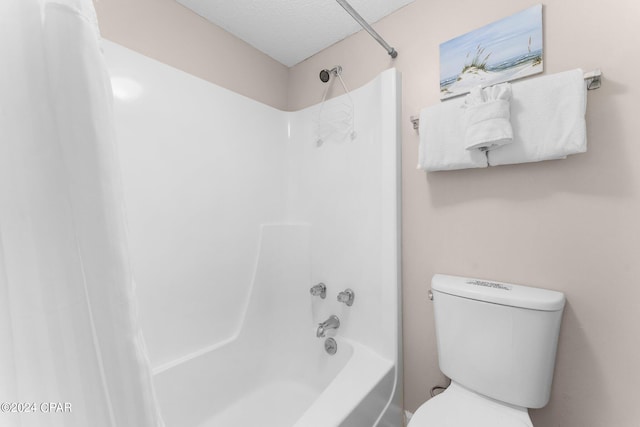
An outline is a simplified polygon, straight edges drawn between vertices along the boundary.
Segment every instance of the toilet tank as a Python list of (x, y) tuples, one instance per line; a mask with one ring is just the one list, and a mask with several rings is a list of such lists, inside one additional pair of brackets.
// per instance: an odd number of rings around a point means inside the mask
[(561, 292), (505, 283), (437, 274), (432, 278), (432, 287), (439, 365), (442, 372), (454, 381), (478, 393), (510, 404), (528, 408), (542, 408), (549, 400), (555, 362), (558, 338), (565, 298)]

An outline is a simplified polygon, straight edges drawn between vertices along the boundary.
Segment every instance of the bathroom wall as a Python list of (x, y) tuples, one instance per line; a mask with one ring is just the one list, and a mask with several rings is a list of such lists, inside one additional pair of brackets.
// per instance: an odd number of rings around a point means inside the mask
[(392, 65), (403, 73), (402, 153), (403, 169), (403, 258), (405, 406), (412, 411), (428, 398), (428, 389), (444, 382), (437, 365), (432, 308), (426, 296), (433, 273), (475, 276), (561, 290), (569, 300), (565, 312), (551, 403), (544, 409), (531, 411), (534, 424), (541, 427), (636, 426), (640, 415), (638, 400), (640, 342), (637, 338), (640, 321), (640, 188), (640, 145), (637, 135), (639, 89), (637, 71), (640, 67), (636, 40), (640, 19), (640, 3), (635, 0), (602, 1), (554, 0), (544, 1), (545, 74), (581, 67), (585, 70), (601, 68), (604, 74), (603, 88), (589, 92), (587, 117), (589, 152), (560, 161), (428, 174), (416, 170), (418, 137), (408, 119), (422, 108), (439, 102), (439, 43), (536, 4), (521, 0), (417, 0), (373, 26), (400, 52), (398, 58), (392, 61), (374, 40), (361, 31), (290, 69), (288, 109), (294, 110), (317, 102), (324, 88), (317, 77), (318, 70), (339, 64), (344, 68), (343, 79), (353, 89)]
[(217, 26), (212, 24), (183, 6), (174, 0), (94, 0), (102, 36), (108, 40), (118, 43), (133, 50), (221, 86), (280, 109), (286, 109), (286, 97), (288, 68)]

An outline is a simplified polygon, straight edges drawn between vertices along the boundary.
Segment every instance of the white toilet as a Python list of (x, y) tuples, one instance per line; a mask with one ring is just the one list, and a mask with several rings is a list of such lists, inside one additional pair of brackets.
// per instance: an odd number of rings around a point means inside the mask
[(451, 384), (444, 392), (429, 400), (417, 410), (409, 423), (409, 427), (533, 427), (527, 408), (542, 408), (549, 402), (559, 331), (566, 297), (559, 292), (510, 284), (436, 274), (432, 280), (432, 293), (440, 370), (451, 379)]

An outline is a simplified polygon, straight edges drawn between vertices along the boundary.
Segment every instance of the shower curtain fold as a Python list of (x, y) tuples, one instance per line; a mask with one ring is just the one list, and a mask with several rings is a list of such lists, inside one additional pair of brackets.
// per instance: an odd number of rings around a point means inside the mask
[[(151, 373), (137, 316), (132, 274), (128, 263), (122, 198), (115, 141), (110, 82), (99, 47), (100, 40), (91, 0), (3, 0), (0, 4), (0, 200), (0, 402), (21, 404), (0, 407), (0, 425), (4, 427), (154, 427), (163, 425), (154, 396)], [(50, 403), (59, 403), (62, 410), (52, 414)]]

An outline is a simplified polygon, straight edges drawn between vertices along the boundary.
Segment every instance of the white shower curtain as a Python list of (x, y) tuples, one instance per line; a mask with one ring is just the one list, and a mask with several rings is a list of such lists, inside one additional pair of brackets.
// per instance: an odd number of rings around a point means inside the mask
[(100, 51), (98, 32), (92, 0), (0, 0), (0, 427), (154, 427), (162, 425), (153, 393), (151, 374), (136, 314), (132, 276), (128, 264), (113, 121), (110, 84)]

